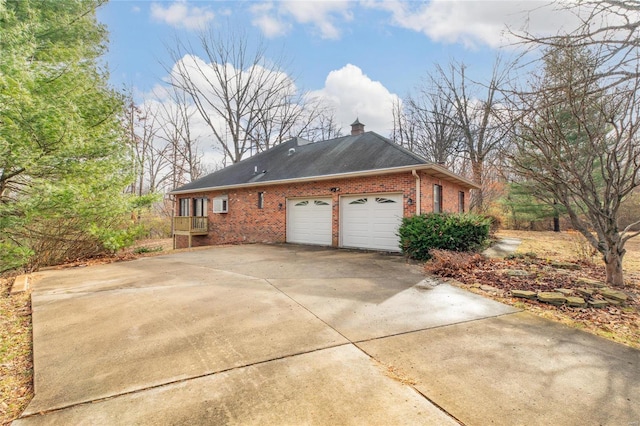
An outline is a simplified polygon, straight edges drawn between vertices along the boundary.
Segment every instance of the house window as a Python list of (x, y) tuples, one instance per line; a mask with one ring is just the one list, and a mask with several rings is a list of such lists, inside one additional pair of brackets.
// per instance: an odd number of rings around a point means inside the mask
[(201, 217), (206, 216), (207, 206), (207, 198), (194, 198), (193, 201), (193, 212), (194, 212), (193, 216)]
[(433, 212), (436, 213), (442, 213), (443, 198), (442, 191), (442, 186), (437, 184), (436, 183), (433, 187)]
[(180, 199), (179, 200), (179, 210), (178, 215), (181, 216), (189, 216), (190, 206), (190, 199), (188, 198), (182, 198)]
[(354, 204), (352, 205), (359, 204), (366, 204), (368, 200), (367, 198), (362, 198), (350, 202), (349, 204)]
[(465, 203), (464, 205), (465, 199), (465, 195), (464, 191), (459, 191), (458, 198), (458, 207), (459, 213), (464, 213), (465, 209)]
[(395, 203), (397, 202), (391, 199), (380, 197), (376, 197), (375, 199), (377, 203), (384, 204)]
[(213, 212), (216, 213), (227, 213), (228, 211), (228, 198), (227, 194), (222, 196), (214, 197), (213, 200)]
[(264, 192), (258, 192), (258, 196), (257, 205), (258, 209), (263, 209), (264, 207)]

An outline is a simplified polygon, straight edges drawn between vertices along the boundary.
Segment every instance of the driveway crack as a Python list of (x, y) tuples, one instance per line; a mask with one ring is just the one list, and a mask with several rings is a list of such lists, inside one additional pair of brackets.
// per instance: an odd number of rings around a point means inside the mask
[(118, 398), (137, 394), (156, 389), (160, 389), (171, 386), (203, 378), (210, 377), (246, 368), (254, 367), (273, 362), (287, 359), (299, 356), (344, 346), (352, 345), (352, 342), (329, 345), (306, 351), (302, 351), (271, 358), (246, 364), (235, 366), (217, 371), (209, 372), (184, 378), (164, 382), (153, 385), (122, 392), (104, 397), (73, 403), (62, 406), (20, 416), (20, 419), (42, 416), (78, 407), (107, 401)]

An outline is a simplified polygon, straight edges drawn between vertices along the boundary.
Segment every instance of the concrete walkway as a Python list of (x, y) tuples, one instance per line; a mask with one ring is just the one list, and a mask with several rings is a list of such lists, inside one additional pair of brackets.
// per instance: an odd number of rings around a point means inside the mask
[(515, 253), (518, 247), (521, 243), (521, 240), (516, 238), (503, 238), (490, 247), (486, 249), (483, 253), (486, 257), (493, 258), (503, 258), (511, 254)]
[(458, 424), (631, 424), (640, 420), (640, 352), (539, 318), (462, 290), (424, 278), (421, 270), (398, 256), (311, 247), (251, 245), (213, 248), (93, 267), (44, 272), (35, 278), (33, 294), (35, 397), (15, 425), (102, 424), (418, 424), (435, 425)]

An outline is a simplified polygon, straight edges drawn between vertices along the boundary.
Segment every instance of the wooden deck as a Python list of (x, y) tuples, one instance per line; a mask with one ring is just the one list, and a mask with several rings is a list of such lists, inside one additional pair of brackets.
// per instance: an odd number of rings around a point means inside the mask
[[(195, 235), (208, 235), (208, 217), (179, 216), (173, 217), (173, 235), (185, 235), (189, 236), (188, 247), (191, 248), (191, 237)], [(174, 248), (176, 247), (174, 238)]]
[(173, 217), (174, 223), (174, 234), (179, 235), (206, 235), (208, 232), (208, 217), (199, 217), (183, 216), (181, 217)]
[(179, 217), (173, 217), (173, 231), (174, 235), (207, 235), (208, 231), (208, 217), (202, 217), (183, 216)]

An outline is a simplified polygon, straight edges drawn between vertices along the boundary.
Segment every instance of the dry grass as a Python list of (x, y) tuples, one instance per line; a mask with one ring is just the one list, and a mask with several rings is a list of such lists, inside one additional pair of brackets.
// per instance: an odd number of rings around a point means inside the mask
[[(574, 231), (557, 232), (502, 230), (497, 233), (497, 237), (502, 238), (510, 237), (522, 239), (522, 244), (517, 248), (517, 253), (535, 253), (539, 258), (563, 261), (591, 261), (597, 265), (602, 264), (601, 258), (588, 244), (582, 235)], [(640, 236), (628, 241), (625, 247), (627, 251), (623, 261), (625, 277), (630, 284), (638, 285), (640, 280)]]
[(30, 294), (26, 293), (14, 295), (9, 295), (10, 286), (13, 282), (13, 277), (9, 278), (0, 278), (0, 424), (8, 424), (20, 415), (33, 396), (33, 378), (31, 315)]

